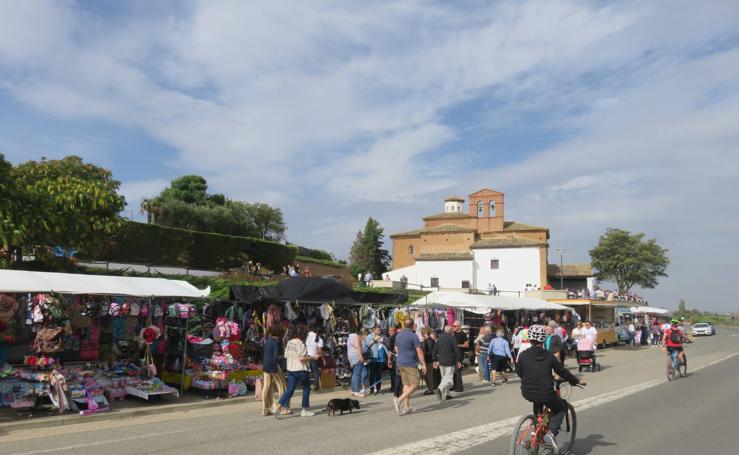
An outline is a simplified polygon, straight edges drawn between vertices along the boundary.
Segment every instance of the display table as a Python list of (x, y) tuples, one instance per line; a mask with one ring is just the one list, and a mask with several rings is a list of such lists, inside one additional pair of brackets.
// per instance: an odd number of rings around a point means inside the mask
[(160, 396), (173, 395), (179, 399), (179, 393), (177, 389), (168, 386), (162, 383), (159, 390), (146, 390), (133, 386), (127, 386), (126, 389), (127, 394), (141, 398), (146, 400), (150, 400), (151, 398)]

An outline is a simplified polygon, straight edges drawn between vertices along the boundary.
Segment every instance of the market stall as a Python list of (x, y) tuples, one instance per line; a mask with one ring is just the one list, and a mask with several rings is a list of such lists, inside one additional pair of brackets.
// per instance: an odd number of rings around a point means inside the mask
[(164, 384), (157, 376), (155, 357), (174, 352), (179, 340), (167, 331), (170, 313), (186, 309), (188, 317), (192, 307), (182, 299), (207, 297), (210, 289), (200, 290), (184, 281), (162, 279), (4, 270), (0, 270), (0, 330), (3, 336), (0, 348), (9, 363), (0, 372), (0, 404), (24, 411), (34, 411), (51, 407), (63, 412), (67, 410), (88, 414), (107, 410), (112, 400), (133, 396), (149, 399), (155, 396), (169, 395), (178, 396), (178, 390)]

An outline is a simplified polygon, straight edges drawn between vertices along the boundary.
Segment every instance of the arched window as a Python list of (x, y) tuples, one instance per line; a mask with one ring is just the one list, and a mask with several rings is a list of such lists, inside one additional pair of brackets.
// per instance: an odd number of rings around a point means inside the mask
[(479, 218), (483, 218), (484, 216), (484, 208), (483, 203), (482, 201), (478, 201), (477, 206), (477, 217)]
[(408, 254), (412, 256), (415, 254), (415, 249), (413, 245), (409, 245), (408, 250)]
[(496, 208), (495, 201), (490, 201), (489, 204), (489, 216), (491, 217), (495, 217), (496, 215)]

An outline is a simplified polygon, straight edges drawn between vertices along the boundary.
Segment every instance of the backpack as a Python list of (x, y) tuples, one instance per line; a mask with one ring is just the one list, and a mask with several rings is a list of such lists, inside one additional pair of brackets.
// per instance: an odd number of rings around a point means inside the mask
[(682, 335), (679, 329), (671, 329), (670, 331), (669, 340), (673, 343), (677, 344), (681, 344), (683, 340), (682, 339)]

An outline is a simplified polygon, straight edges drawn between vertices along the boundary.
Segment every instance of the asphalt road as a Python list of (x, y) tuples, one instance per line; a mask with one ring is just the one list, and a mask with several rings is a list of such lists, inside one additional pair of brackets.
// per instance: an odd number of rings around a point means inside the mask
[[(0, 425), (0, 454), (77, 454), (81, 453), (142, 454), (241, 453), (247, 451), (275, 452), (281, 455), (323, 453), (468, 453), (507, 453), (508, 436), (516, 417), (529, 411), (530, 405), (522, 399), (516, 380), (494, 389), (472, 381), (473, 376), (467, 376), (466, 391), (448, 402), (440, 403), (433, 397), (415, 396), (413, 400), (414, 413), (403, 418), (396, 415), (389, 395), (364, 398), (361, 410), (351, 415), (332, 417), (321, 415), (309, 418), (292, 417), (279, 421), (271, 417), (260, 417), (257, 403), (70, 425), (52, 428), (14, 431)], [(722, 329), (717, 336), (698, 339), (696, 343), (688, 346), (690, 376), (672, 383), (664, 382), (665, 355), (658, 349), (650, 347), (636, 349), (620, 348), (602, 352), (600, 359), (604, 367), (600, 373), (583, 373), (590, 385), (584, 390), (575, 389), (569, 397), (578, 410), (578, 437), (575, 454), (644, 453), (735, 453), (730, 407), (737, 406), (739, 363), (739, 332)], [(312, 407), (320, 410), (330, 398), (347, 396), (346, 392), (312, 395)]]

